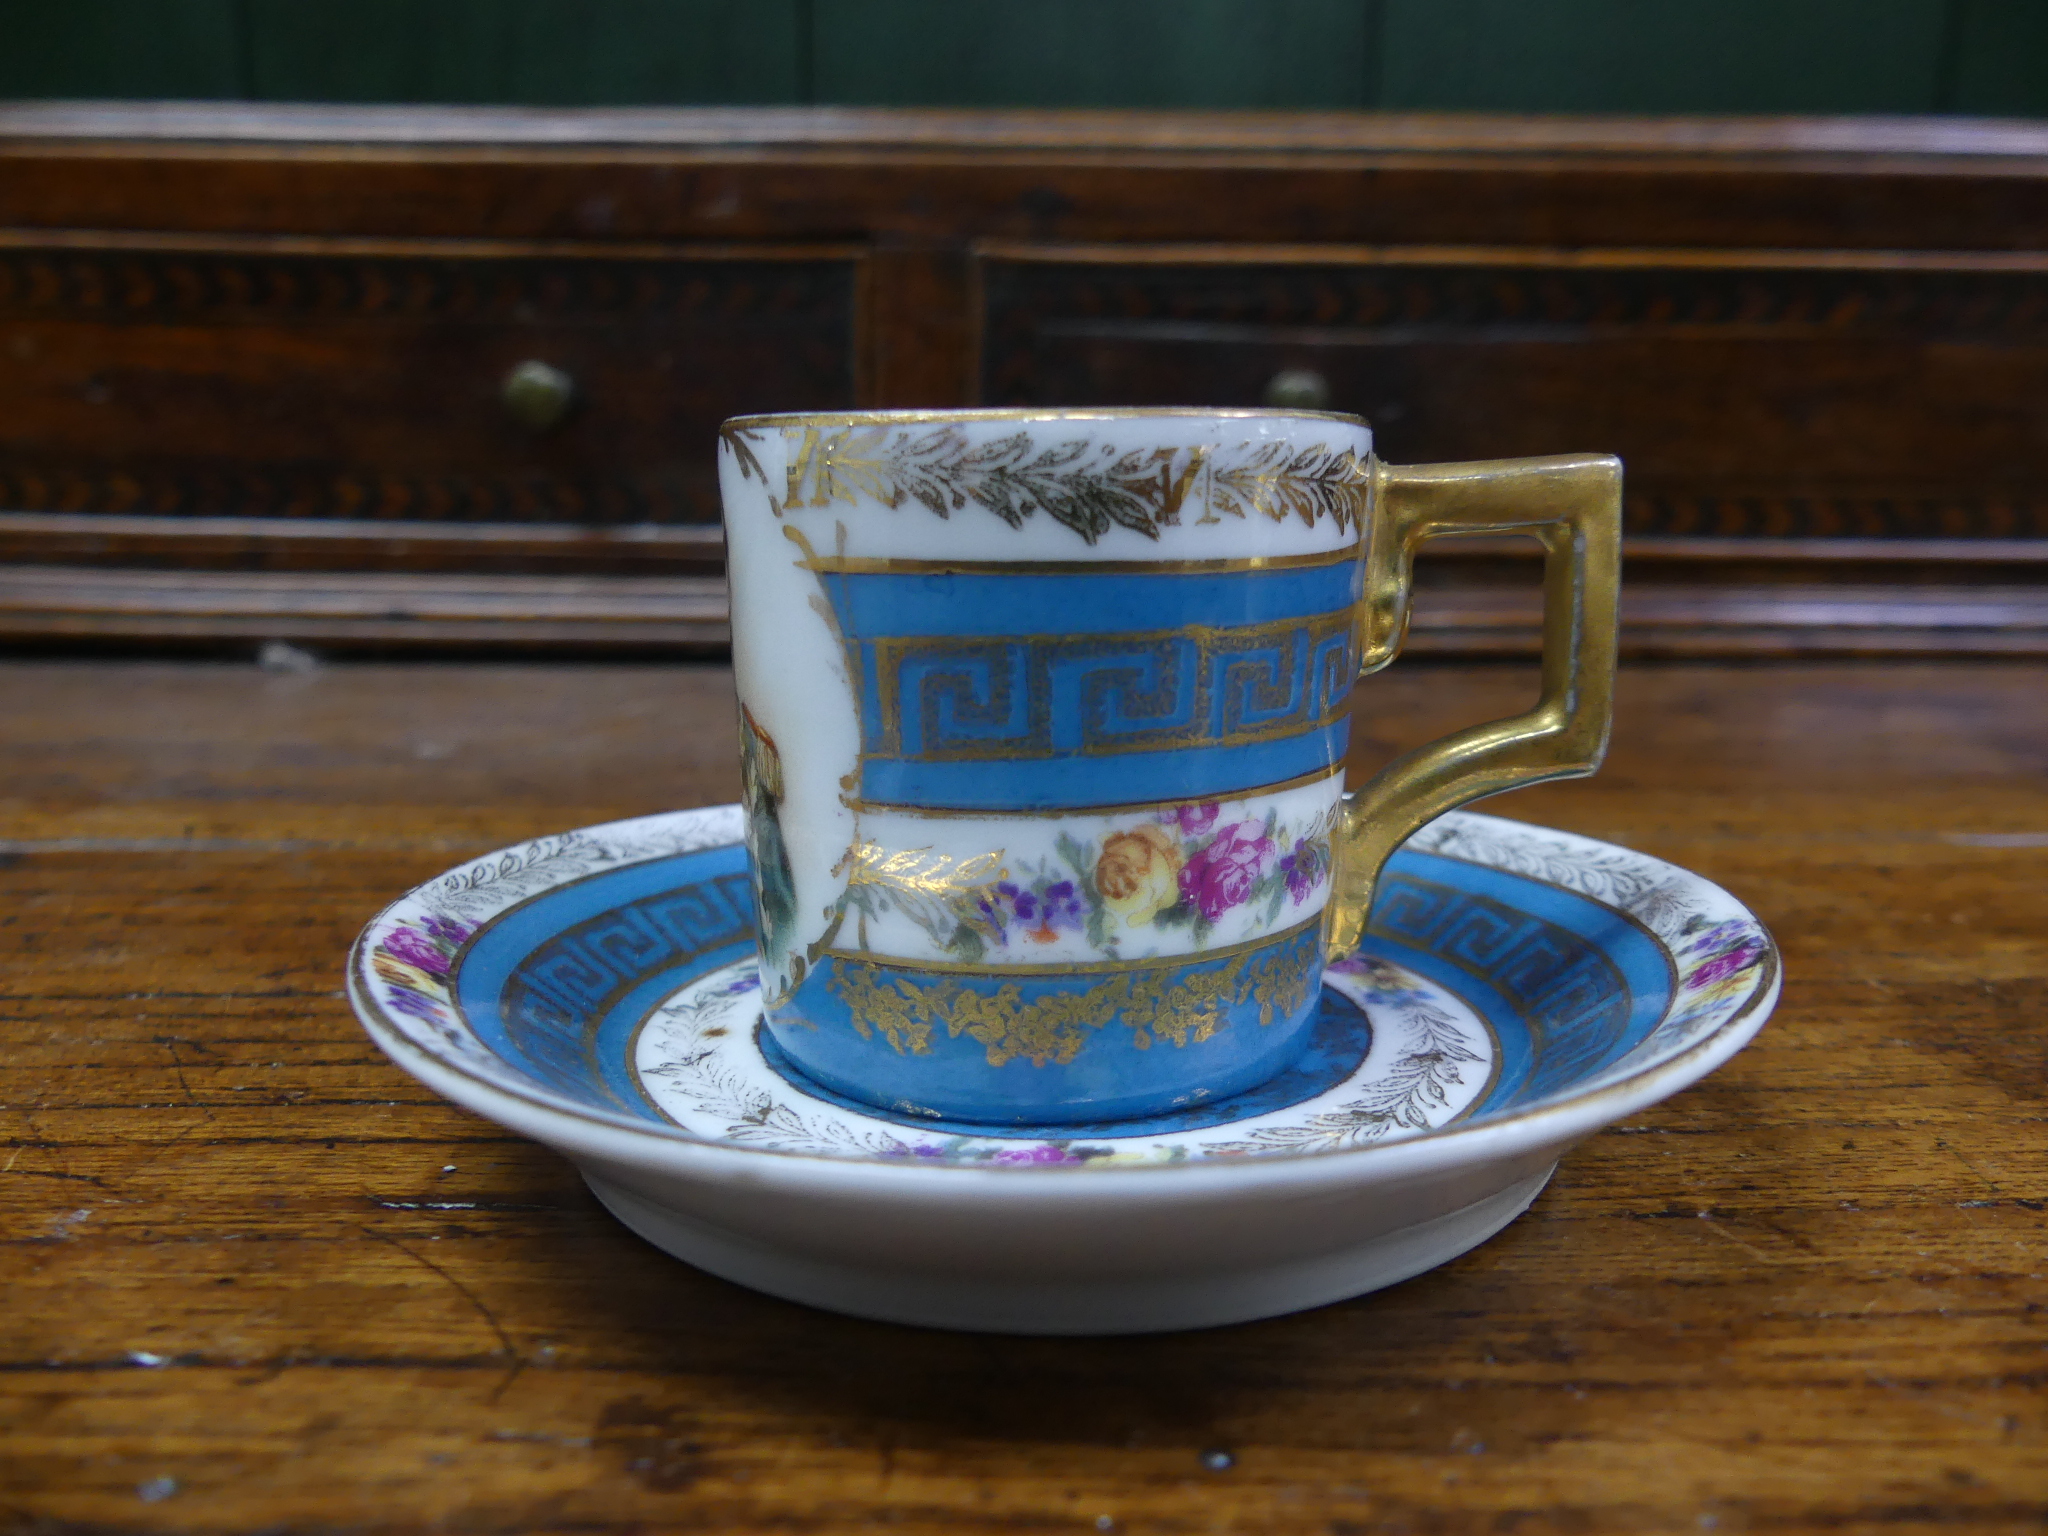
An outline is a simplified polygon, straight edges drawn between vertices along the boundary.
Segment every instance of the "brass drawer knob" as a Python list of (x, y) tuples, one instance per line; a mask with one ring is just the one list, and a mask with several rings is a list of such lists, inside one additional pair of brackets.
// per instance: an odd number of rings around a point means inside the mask
[(1289, 409), (1324, 410), (1331, 408), (1333, 396), (1328, 380), (1318, 371), (1307, 369), (1285, 369), (1275, 374), (1266, 384), (1263, 394), (1263, 403), (1269, 406)]
[(501, 387), (501, 399), (508, 414), (520, 425), (536, 433), (547, 431), (560, 424), (575, 403), (577, 391), (574, 379), (568, 374), (542, 361), (531, 359), (518, 363), (508, 374)]

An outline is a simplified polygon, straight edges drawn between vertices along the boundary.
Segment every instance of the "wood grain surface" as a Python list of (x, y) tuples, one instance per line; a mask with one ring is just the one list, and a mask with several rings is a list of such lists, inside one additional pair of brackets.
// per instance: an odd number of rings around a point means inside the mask
[[(1135, 1340), (1010, 1340), (865, 1324), (758, 1296), (669, 1260), (610, 1221), (562, 1160), (428, 1095), (374, 1052), (340, 998), (344, 948), (381, 902), (472, 852), (577, 823), (730, 797), (737, 789), (728, 675), (715, 667), (354, 665), (295, 671), (173, 663), (12, 663), (0, 675), (0, 1527), (20, 1532), (1386, 1532), (2025, 1531), (2048, 1524), (2048, 1137), (2048, 669), (2015, 663), (1641, 668), (1623, 675), (1615, 753), (1598, 780), (1520, 793), (1495, 808), (1676, 858), (1750, 901), (1784, 945), (1786, 999), (1757, 1042), (1711, 1080), (1582, 1144), (1528, 1214), (1475, 1253), (1381, 1294), (1258, 1325)], [(1529, 667), (1403, 665), (1359, 691), (1357, 764), (1529, 698)]]

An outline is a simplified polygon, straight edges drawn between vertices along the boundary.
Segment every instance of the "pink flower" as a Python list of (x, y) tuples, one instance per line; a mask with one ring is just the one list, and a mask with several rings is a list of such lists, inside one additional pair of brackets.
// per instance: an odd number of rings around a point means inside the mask
[(1203, 920), (1213, 923), (1228, 909), (1245, 902), (1275, 853), (1275, 845), (1256, 823), (1243, 822), (1221, 829), (1209, 844), (1191, 856), (1179, 875), (1180, 896), (1194, 907)]
[(1728, 951), (1705, 962), (1692, 973), (1687, 982), (1689, 989), (1698, 990), (1728, 979), (1755, 963), (1762, 956), (1762, 946), (1752, 941), (1743, 941)]
[(991, 1157), (991, 1162), (1013, 1164), (1056, 1164), (1082, 1161), (1081, 1157), (1073, 1156), (1060, 1147), (1047, 1144), (1040, 1144), (1034, 1148), (996, 1151)]
[(444, 976), (448, 973), (450, 961), (447, 948), (413, 929), (401, 928), (394, 929), (382, 942), (381, 947), (391, 955), (434, 976)]
[(1220, 808), (1218, 802), (1205, 802), (1179, 806), (1158, 812), (1158, 819), (1162, 824), (1175, 825), (1184, 837), (1197, 836), (1209, 830), (1216, 823)]

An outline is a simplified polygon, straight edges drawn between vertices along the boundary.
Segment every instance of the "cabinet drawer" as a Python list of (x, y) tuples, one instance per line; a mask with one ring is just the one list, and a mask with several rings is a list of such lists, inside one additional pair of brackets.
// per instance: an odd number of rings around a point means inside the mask
[[(0, 511), (148, 516), (583, 524), (695, 523), (716, 520), (715, 426), (728, 415), (761, 410), (844, 409), (856, 403), (855, 327), (862, 257), (852, 248), (619, 247), (405, 242), (63, 240), (18, 235), (0, 242)], [(507, 380), (529, 365), (508, 403)]]
[(1280, 374), (1321, 378), (1331, 407), (1370, 417), (1388, 460), (1409, 462), (1593, 450), (1617, 452), (1628, 465), (1628, 526), (1634, 535), (2000, 539), (2048, 536), (2048, 260), (1875, 253), (1413, 251), (1315, 248), (1172, 251), (989, 247), (981, 258), (983, 396), (990, 404), (1257, 404)]

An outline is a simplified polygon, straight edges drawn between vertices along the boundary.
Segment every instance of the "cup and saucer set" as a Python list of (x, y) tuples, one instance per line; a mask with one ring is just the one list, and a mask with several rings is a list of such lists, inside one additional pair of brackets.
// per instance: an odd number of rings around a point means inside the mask
[[(348, 961), (348, 996), (368, 1032), (399, 1066), (460, 1105), (563, 1152), (621, 1222), (676, 1257), (762, 1292), (872, 1319), (1005, 1333), (1116, 1334), (1220, 1325), (1331, 1303), (1412, 1277), (1488, 1239), (1529, 1205), (1572, 1143), (1689, 1085), (1747, 1043), (1778, 996), (1777, 952), (1757, 919), (1712, 883), (1635, 851), (1456, 808), (1517, 785), (1593, 772), (1607, 744), (1615, 654), (1621, 466), (1598, 455), (1397, 468), (1377, 459), (1362, 420), (1318, 411), (1102, 410), (894, 412), (742, 417), (720, 432), (745, 799), (548, 836), (464, 865), (402, 897), (367, 926)], [(1543, 693), (1536, 708), (1412, 751), (1346, 794), (1348, 723), (1405, 637), (1413, 549), (1432, 535), (1527, 533), (1546, 545)]]

